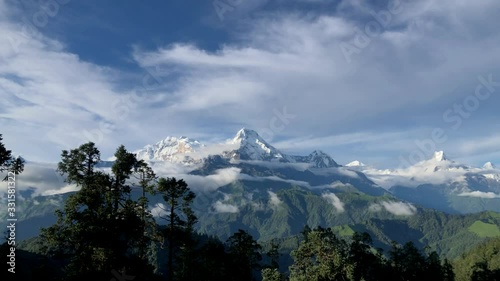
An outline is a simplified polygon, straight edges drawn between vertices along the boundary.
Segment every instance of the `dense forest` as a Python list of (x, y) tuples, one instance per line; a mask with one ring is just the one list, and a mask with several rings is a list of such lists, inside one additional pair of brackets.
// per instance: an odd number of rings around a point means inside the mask
[[(26, 242), (24, 247), (18, 249), (16, 273), (12, 274), (5, 269), (0, 276), (2, 280), (182, 280), (367, 280), (500, 280), (500, 239), (492, 240), (463, 255), (455, 261), (440, 258), (436, 251), (421, 251), (411, 242), (401, 245), (394, 242), (390, 250), (384, 251), (372, 245), (372, 239), (368, 233), (355, 232), (351, 237), (340, 237), (330, 228), (304, 226), (302, 233), (297, 235), (297, 243), (291, 252), (283, 252), (279, 239), (260, 244), (244, 229), (240, 229), (225, 241), (196, 232), (197, 217), (190, 206), (196, 196), (183, 179), (158, 177), (146, 162), (137, 160), (135, 155), (121, 146), (116, 150), (114, 162), (108, 174), (96, 168), (101, 160), (99, 149), (91, 142), (72, 150), (63, 152), (57, 170), (65, 176), (68, 182), (81, 188), (69, 197), (62, 209), (57, 211), (57, 223), (41, 230), (39, 237)], [(3, 171), (12, 171), (19, 175), (23, 169), (23, 160), (13, 157), (0, 141), (0, 167)], [(159, 225), (148, 209), (148, 193), (162, 196), (166, 207)], [(11, 247), (6, 240), (1, 246), (2, 257), (8, 255)], [(137, 199), (132, 199), (130, 191), (138, 187), (143, 195)], [(283, 257), (288, 256), (293, 259), (284, 267)]]

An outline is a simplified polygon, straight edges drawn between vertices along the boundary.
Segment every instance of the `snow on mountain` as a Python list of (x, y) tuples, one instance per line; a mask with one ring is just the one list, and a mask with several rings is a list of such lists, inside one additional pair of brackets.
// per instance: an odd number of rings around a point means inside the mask
[(230, 142), (230, 144), (236, 144), (240, 146), (237, 149), (223, 153), (224, 156), (235, 160), (253, 160), (277, 162), (290, 163), (309, 163), (314, 168), (323, 168), (340, 167), (329, 155), (322, 151), (316, 150), (307, 156), (296, 156), (284, 154), (261, 138), (259, 134), (255, 131), (243, 128), (236, 135)]
[(421, 161), (407, 168), (391, 169), (382, 170), (366, 166), (360, 167), (353, 164), (352, 168), (361, 171), (377, 184), (387, 189), (396, 186), (415, 187), (428, 184), (448, 186), (449, 192), (456, 193), (461, 193), (474, 191), (478, 190), (483, 191), (491, 191), (498, 192), (500, 189), (500, 170), (496, 169), (493, 164), (489, 162), (480, 168), (468, 166), (449, 159), (443, 151), (436, 151), (429, 159)]
[(445, 156), (444, 151), (435, 151), (433, 154), (433, 155), (431, 159), (432, 160), (440, 162), (444, 161), (448, 161), (447, 157)]
[(482, 169), (484, 172), (483, 176), (487, 178), (488, 179), (500, 182), (500, 171), (493, 163), (489, 162), (488, 162), (483, 165)]
[(305, 163), (310, 163), (312, 168), (325, 168), (340, 167), (340, 165), (335, 162), (328, 154), (320, 150), (316, 150), (307, 156), (292, 156), (293, 158), (296, 162)]
[(486, 162), (483, 166), (482, 168), (484, 169), (491, 170), (496, 169), (496, 166), (490, 162)]
[(294, 162), (291, 157), (282, 153), (264, 140), (260, 136), (257, 132), (252, 130), (243, 128), (237, 132), (236, 136), (228, 144), (237, 145), (237, 149), (230, 151), (223, 152), (224, 157), (236, 160), (255, 160), (266, 161), (289, 162)]
[(268, 143), (254, 130), (243, 128), (237, 132), (233, 138), (224, 143), (208, 145), (201, 144), (199, 141), (190, 139), (186, 137), (169, 137), (153, 145), (147, 145), (142, 149), (135, 152), (138, 158), (146, 161), (157, 162), (168, 162), (184, 164), (185, 165), (198, 164), (211, 155), (219, 155), (224, 158), (232, 160), (259, 161), (266, 161), (280, 163), (307, 163), (313, 168), (324, 168), (341, 167), (329, 155), (322, 151), (316, 150), (306, 156), (296, 156), (283, 153)]
[(367, 166), (363, 163), (357, 160), (356, 160), (354, 161), (353, 161), (345, 165), (345, 166), (350, 167), (363, 167)]
[(413, 186), (417, 186), (424, 183), (439, 184), (445, 183), (451, 180), (465, 180), (464, 176), (468, 171), (469, 167), (460, 164), (448, 159), (443, 151), (437, 151), (428, 159), (417, 163), (412, 166), (405, 168), (380, 170), (372, 167), (361, 167), (361, 170), (370, 178), (378, 184), (386, 188), (389, 188), (395, 185)]
[(165, 161), (177, 163), (191, 163), (195, 161), (189, 154), (200, 150), (206, 147), (198, 141), (190, 139), (186, 137), (182, 136), (178, 138), (169, 136), (153, 145), (147, 145), (142, 149), (135, 152), (138, 159), (148, 161)]
[[(210, 155), (219, 155), (227, 160), (246, 161), (261, 161), (279, 163), (306, 163), (312, 168), (332, 168), (341, 167), (329, 155), (317, 149), (307, 156), (294, 156), (283, 153), (268, 143), (254, 130), (243, 128), (237, 132), (234, 138), (229, 140), (225, 143), (215, 145), (216, 150), (197, 141), (184, 137), (168, 137), (153, 145), (148, 145), (135, 153), (139, 159), (154, 162), (168, 162), (186, 165), (199, 164)], [(436, 151), (430, 158), (405, 168), (381, 170), (364, 164), (357, 160), (347, 164), (346, 169), (361, 172), (378, 185), (387, 189), (395, 186), (416, 187), (424, 184), (439, 185), (446, 185), (456, 193), (461, 193), (474, 191), (495, 192), (500, 192), (500, 171), (490, 161), (480, 168), (467, 166), (449, 159), (443, 151)]]
[(439, 171), (457, 172), (459, 173), (468, 171), (471, 167), (461, 164), (451, 160), (446, 157), (443, 151), (436, 151), (430, 159), (419, 162), (405, 170), (399, 171), (403, 174), (412, 174), (416, 173), (421, 174), (434, 174)]

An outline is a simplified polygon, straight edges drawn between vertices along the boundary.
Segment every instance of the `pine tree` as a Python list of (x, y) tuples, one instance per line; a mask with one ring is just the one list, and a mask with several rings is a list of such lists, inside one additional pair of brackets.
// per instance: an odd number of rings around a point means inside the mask
[[(164, 233), (168, 246), (168, 281), (174, 280), (174, 266), (175, 262), (178, 258), (174, 250), (179, 249), (183, 251), (184, 256), (189, 254), (187, 251), (193, 250), (191, 249), (193, 227), (197, 219), (190, 207), (196, 195), (190, 190), (184, 180), (178, 180), (174, 178), (160, 178), (158, 181), (157, 190), (162, 196), (167, 206), (167, 216), (162, 218), (168, 221)], [(187, 260), (183, 260), (181, 265), (188, 262)]]
[(115, 154), (116, 160), (112, 168), (111, 175), (95, 169), (100, 160), (100, 153), (93, 143), (88, 143), (70, 151), (63, 151), (61, 161), (58, 165), (58, 171), (65, 176), (68, 183), (75, 184), (82, 189), (70, 196), (66, 202), (63, 210), (55, 211), (58, 218), (57, 224), (42, 230), (41, 237), (49, 253), (58, 255), (70, 259), (66, 271), (69, 279), (74, 278), (111, 278), (111, 272), (121, 270), (130, 273), (146, 275), (150, 269), (145, 261), (138, 258), (138, 248), (143, 235), (142, 221), (139, 205), (134, 201), (130, 199), (130, 187), (127, 181), (132, 173), (137, 161), (134, 155), (126, 151), (124, 147), (120, 146)]
[(228, 251), (230, 260), (232, 263), (230, 276), (235, 280), (243, 280), (247, 281), (253, 280), (253, 276), (254, 270), (259, 270), (260, 266), (259, 262), (263, 259), (260, 253), (261, 247), (253, 237), (245, 231), (240, 229), (227, 239)]
[(143, 235), (142, 237), (139, 255), (142, 259), (146, 259), (146, 250), (151, 241), (159, 239), (156, 232), (156, 223), (154, 219), (148, 210), (148, 202), (147, 194), (156, 194), (156, 186), (155, 186), (157, 178), (153, 170), (147, 163), (142, 160), (136, 162), (134, 169), (134, 173), (139, 182), (139, 186), (141, 187), (141, 196), (138, 200), (139, 208), (140, 206), (142, 225)]
[(367, 232), (359, 233), (355, 232), (352, 237), (352, 241), (350, 245), (349, 258), (349, 264), (351, 264), (353, 269), (352, 272), (352, 280), (356, 281), (365, 280), (378, 280), (382, 277), (380, 276), (381, 268), (381, 260), (377, 255), (373, 253), (371, 246), (372, 242), (371, 236)]
[(473, 266), (473, 272), (471, 277), (471, 281), (500, 281), (500, 269), (492, 270), (489, 267), (487, 259), (482, 261), (478, 262)]
[(281, 281), (282, 279), (281, 273), (275, 268), (266, 268), (262, 270), (262, 281)]
[[(4, 144), (2, 142), (3, 138), (1, 133), (0, 135), (0, 173), (7, 172), (11, 172), (17, 174), (15, 175), (22, 173), (24, 169), (24, 167), (25, 161), (20, 157), (16, 157), (12, 156), (12, 151), (7, 149), (6, 148)], [(4, 181), (8, 180), (8, 176), (9, 175), (5, 176)]]
[(230, 280), (229, 271), (229, 261), (228, 256), (225, 250), (224, 244), (216, 237), (209, 237), (207, 241), (202, 245), (198, 254), (199, 269), (198, 276), (201, 277), (192, 280), (220, 281)]
[(352, 273), (352, 266), (348, 262), (349, 251), (347, 243), (343, 240), (338, 238), (330, 229), (324, 229), (319, 227), (309, 232), (306, 240), (302, 241), (298, 249), (291, 252), (295, 262), (290, 267), (290, 281), (327, 280), (348, 280)]
[(275, 269), (279, 270), (279, 261), (280, 255), (279, 251), (280, 245), (279, 241), (277, 239), (273, 239), (271, 242), (269, 251), (266, 252), (266, 254), (269, 258), (270, 259), (270, 263), (269, 268)]
[(450, 263), (448, 259), (445, 259), (443, 263), (442, 271), (443, 273), (443, 281), (454, 281), (455, 279), (455, 273), (454, 273), (452, 264)]

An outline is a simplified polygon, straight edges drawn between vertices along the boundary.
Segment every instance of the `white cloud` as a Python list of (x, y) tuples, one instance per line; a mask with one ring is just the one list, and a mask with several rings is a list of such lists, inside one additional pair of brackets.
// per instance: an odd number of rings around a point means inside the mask
[(471, 192), (464, 192), (459, 194), (458, 196), (471, 197), (482, 198), (487, 199), (491, 199), (500, 198), (500, 194), (496, 194), (492, 192), (473, 191)]
[(395, 215), (400, 216), (409, 216), (414, 215), (417, 211), (416, 207), (409, 203), (402, 202), (388, 201), (383, 201), (385, 202), (376, 203), (369, 206), (369, 210), (377, 212), (377, 211), (381, 211), (383, 209)]
[(268, 161), (252, 160), (231, 160), (231, 163), (237, 164), (240, 163), (245, 163), (253, 165), (262, 166), (271, 169), (277, 169), (290, 168), (294, 169), (298, 171), (304, 171), (310, 168), (312, 164), (306, 163), (292, 163), (272, 162)]
[(482, 172), (480, 171), (450, 160), (437, 161), (431, 157), (431, 158), (416, 163), (411, 166), (404, 168), (379, 170), (371, 167), (364, 167), (362, 170), (369, 178), (382, 187), (387, 189), (396, 185), (401, 185), (409, 187), (416, 187), (422, 184), (433, 184), (437, 185), (442, 184), (446, 184), (454, 182), (464, 182), (466, 174), (470, 173), (471, 171), (478, 172)]
[(383, 208), (384, 207), (380, 204), (373, 204), (369, 206), (369, 210), (374, 212), (378, 212), (382, 210)]
[(243, 180), (254, 181), (258, 181), (260, 182), (268, 180), (273, 181), (284, 182), (289, 184), (301, 186), (310, 188), (311, 187), (309, 183), (304, 181), (292, 180), (284, 179), (277, 176), (275, 176), (255, 177), (247, 174), (240, 174), (239, 179)]
[(340, 213), (344, 212), (345, 210), (344, 206), (345, 204), (333, 193), (324, 193), (323, 192), (322, 197), (335, 207), (336, 210)]
[[(27, 162), (23, 173), (16, 176), (16, 189), (20, 191), (32, 190), (34, 191), (33, 196), (42, 195), (49, 195), (65, 193), (79, 190), (79, 188), (72, 184), (70, 185), (65, 182), (65, 177), (60, 175), (56, 170), (57, 164), (47, 163)], [(0, 193), (5, 193), (7, 190), (7, 185), (0, 185)]]
[(216, 212), (223, 213), (235, 213), (239, 212), (239, 208), (236, 206), (231, 204), (225, 203), (219, 200), (213, 204), (213, 206), (216, 211)]
[(207, 157), (211, 155), (219, 155), (223, 153), (221, 152), (231, 151), (236, 149), (240, 147), (238, 143), (232, 143), (224, 142), (222, 143), (217, 143), (209, 144), (204, 147), (198, 151), (194, 152), (187, 152), (186, 155), (191, 157), (194, 159), (202, 159)]
[(370, 142), (375, 141), (382, 141), (398, 139), (405, 136), (405, 133), (401, 132), (385, 132), (381, 133), (367, 132), (358, 132), (354, 133), (335, 135), (320, 137), (312, 137), (314, 136), (305, 137), (293, 138), (281, 141), (275, 143), (276, 147), (283, 149), (294, 149), (299, 148), (308, 149), (316, 149), (319, 147), (324, 147), (325, 144), (328, 144), (332, 146), (337, 146), (354, 144)]
[(351, 169), (347, 167), (335, 167), (333, 168), (311, 169), (313, 173), (319, 175), (328, 175), (335, 174), (343, 176), (345, 176), (353, 178), (359, 178), (359, 176), (356, 171), (354, 171)]
[[(99, 121), (103, 120), (110, 125), (108, 133), (121, 126), (122, 116), (114, 106), (123, 95), (115, 90), (115, 71), (111, 69), (83, 61), (79, 56), (66, 51), (62, 43), (43, 36), (42, 33), (30, 34), (25, 23), (16, 24), (3, 21), (0, 24), (0, 31), (3, 35), (0, 39), (0, 60), (4, 62), (0, 67), (0, 92), (3, 98), (0, 104), (4, 110), (0, 114), (0, 119), (12, 120), (2, 126), (6, 135), (13, 131), (16, 141), (11, 147), (34, 160), (55, 159), (62, 149), (74, 147), (89, 140), (84, 133), (84, 129), (90, 131), (99, 127)], [(107, 142), (112, 136), (106, 135), (101, 144), (107, 149), (110, 143), (117, 145), (113, 141)], [(43, 146), (47, 149), (38, 149)]]
[[(158, 69), (159, 86), (148, 92), (148, 99), (132, 105), (132, 110), (114, 105), (133, 90), (123, 85), (131, 83), (129, 74), (86, 61), (66, 48), (66, 44), (43, 35), (27, 37), (23, 35), (22, 23), (8, 20), (2, 15), (14, 13), (5, 1), (0, 2), (0, 61), (0, 91), (2, 95), (0, 119), (8, 146), (32, 159), (54, 160), (62, 148), (71, 148), (88, 140), (83, 131), (105, 127), (101, 149), (108, 155), (124, 140), (127, 146), (141, 147), (152, 140), (163, 139), (168, 132), (190, 136), (214, 134), (228, 135), (244, 125), (258, 130), (269, 129), (275, 114), (273, 110), (286, 106), (289, 112), (297, 116), (281, 130), (273, 132), (284, 148), (331, 148), (346, 145), (374, 147), (396, 141), (408, 129), (400, 124), (413, 124), (415, 119), (424, 127), (443, 126), (442, 114), (445, 109), (474, 91), (477, 75), (499, 72), (500, 56), (495, 47), (500, 44), (500, 33), (491, 22), (496, 22), (500, 4), (494, 0), (461, 2), (458, 6), (453, 0), (435, 1), (426, 0), (413, 3), (406, 2), (402, 12), (392, 17), (391, 25), (378, 36), (372, 38), (368, 47), (355, 54), (351, 63), (347, 62), (339, 47), (339, 43), (348, 42), (355, 37), (357, 28), (363, 29), (367, 22), (358, 22), (353, 19), (370, 17), (373, 10), (367, 1), (343, 1), (335, 13), (296, 12), (264, 13), (246, 19), (243, 24), (234, 23), (233, 36), (218, 49), (209, 51), (190, 43), (173, 42), (154, 50), (135, 49), (131, 56), (140, 66)], [(478, 135), (466, 132), (484, 130), (484, 118), (495, 121), (495, 110), (485, 110), (466, 121), (470, 127), (461, 129), (463, 136)], [(402, 148), (414, 149), (412, 138), (405, 138), (399, 146), (384, 145), (392, 153)], [(485, 142), (484, 151), (492, 151), (495, 147)], [(338, 151), (339, 157), (352, 153), (343, 149)], [(384, 132), (383, 128), (396, 128), (394, 132)], [(450, 137), (447, 147), (457, 143)], [(246, 10), (243, 5), (233, 15)], [(139, 87), (141, 77), (133, 77), (137, 82)], [(12, 48), (11, 41), (19, 43)], [(293, 141), (282, 140), (289, 136)]]
[(483, 137), (479, 137), (472, 140), (466, 140), (458, 144), (458, 150), (463, 154), (467, 155), (492, 151), (497, 151), (500, 147), (499, 142), (500, 144), (500, 136), (499, 134), (491, 136)]
[(229, 184), (239, 179), (240, 175), (241, 169), (233, 167), (216, 170), (214, 174), (209, 175), (205, 176), (188, 174), (187, 171), (193, 169), (193, 167), (189, 167), (187, 168), (181, 164), (172, 164), (170, 163), (165, 166), (159, 165), (159, 169), (154, 168), (156, 173), (160, 176), (169, 177), (173, 177), (186, 180), (185, 181), (192, 190), (204, 192), (213, 191), (217, 189), (222, 186)]
[(233, 167), (229, 168), (227, 168), (218, 170), (217, 169), (216, 174), (210, 175), (206, 177), (207, 180), (213, 182), (213, 186), (217, 186), (218, 187), (226, 185), (235, 181), (238, 179), (241, 171), (241, 169)]
[(332, 183), (328, 186), (331, 188), (344, 188), (348, 187), (346, 188), (352, 187), (350, 188), (354, 187), (350, 184), (348, 183), (343, 183), (339, 181), (336, 181)]
[(169, 213), (165, 204), (161, 203), (156, 203), (152, 209), (151, 207), (151, 214), (156, 218), (165, 218)]
[(52, 189), (44, 191), (41, 195), (44, 196), (59, 194), (63, 194), (65, 193), (78, 191), (81, 189), (75, 185), (68, 185), (58, 189)]
[(283, 202), (278, 196), (277, 194), (271, 191), (268, 191), (269, 197), (269, 202), (271, 206), (275, 208), (280, 206)]
[[(365, 22), (356, 22), (340, 13), (335, 16), (316, 16), (284, 13), (270, 17), (258, 17), (247, 25), (244, 40), (226, 44), (218, 50), (210, 52), (191, 44), (175, 44), (151, 51), (135, 51), (135, 59), (144, 66), (150, 66), (158, 63), (179, 69), (184, 77), (174, 95), (176, 99), (169, 105), (172, 110), (179, 109), (206, 112), (214, 121), (224, 120), (212, 114), (223, 107), (223, 115), (230, 120), (241, 120), (258, 130), (268, 128), (269, 121), (273, 116), (273, 109), (286, 105), (289, 111), (298, 116), (280, 134), (295, 138), (278, 142), (277, 147), (298, 149), (321, 148), (362, 143), (375, 144), (395, 143), (407, 131), (402, 129), (393, 132), (369, 131), (380, 125), (379, 114), (390, 116), (384, 122), (418, 115), (427, 116), (429, 105), (440, 99), (450, 101), (430, 118), (422, 119), (426, 126), (442, 126), (442, 112), (458, 98), (472, 92), (478, 75), (497, 68), (500, 57), (491, 46), (499, 42), (498, 32), (491, 28), (475, 33), (466, 33), (478, 40), (464, 40), (460, 34), (464, 27), (493, 20), (493, 13), (488, 13), (486, 20), (477, 13), (479, 7), (486, 10), (498, 10), (498, 4), (490, 1), (481, 4), (467, 3), (452, 8), (460, 17), (451, 17), (446, 5), (425, 1), (421, 4), (407, 4), (402, 13), (393, 16), (392, 25), (370, 43), (351, 63), (347, 63), (339, 49), (339, 43), (348, 41), (356, 35), (356, 27), (364, 28)], [(363, 1), (359, 1), (355, 11), (371, 17), (372, 8)], [(414, 138), (405, 138), (401, 147), (410, 150), (414, 149)], [(401, 114), (401, 109), (410, 109), (410, 114)], [(472, 88), (469, 92), (452, 90), (460, 88), (467, 89)], [(397, 148), (386, 145), (386, 149), (394, 152)], [(235, 92), (241, 93), (241, 100), (236, 98)], [(324, 130), (327, 125), (335, 130)], [(351, 6), (348, 1), (344, 1), (345, 6)], [(475, 55), (464, 57), (463, 53)], [(475, 12), (469, 15), (468, 8)]]

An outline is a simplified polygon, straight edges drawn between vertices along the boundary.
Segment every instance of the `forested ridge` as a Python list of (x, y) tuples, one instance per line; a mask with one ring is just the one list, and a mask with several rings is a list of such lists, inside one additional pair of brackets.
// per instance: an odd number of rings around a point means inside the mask
[[(63, 208), (56, 212), (58, 220), (54, 225), (43, 229), (38, 237), (26, 242), (18, 251), (18, 268), (15, 276), (5, 270), (1, 271), (2, 280), (172, 280), (392, 280), (500, 280), (499, 240), (493, 240), (463, 255), (454, 262), (441, 258), (436, 251), (421, 250), (411, 242), (400, 244), (394, 242), (389, 250), (384, 251), (373, 244), (372, 238), (368, 233), (353, 231), (352, 235), (338, 235), (339, 229), (305, 226), (302, 232), (289, 241), (296, 241), (296, 245), (281, 245), (287, 241), (275, 239), (260, 245), (246, 229), (239, 229), (223, 242), (218, 238), (197, 233), (194, 228), (198, 220), (191, 207), (196, 195), (182, 179), (158, 177), (147, 163), (138, 160), (121, 145), (117, 150), (110, 174), (95, 168), (101, 160), (98, 148), (91, 142), (74, 149), (62, 152), (57, 171), (66, 176), (68, 182), (80, 187), (79, 191), (69, 196)], [(163, 224), (159, 226), (148, 209), (148, 193), (162, 196), (166, 207), (162, 216)], [(7, 153), (0, 167), (22, 173), (22, 160), (16, 160), (2, 144), (0, 152)], [(131, 197), (132, 186), (141, 188), (142, 195), (137, 200)], [(1, 252), (4, 257), (10, 248), (6, 242), (2, 244)], [(283, 262), (286, 255), (293, 259), (289, 262)]]

